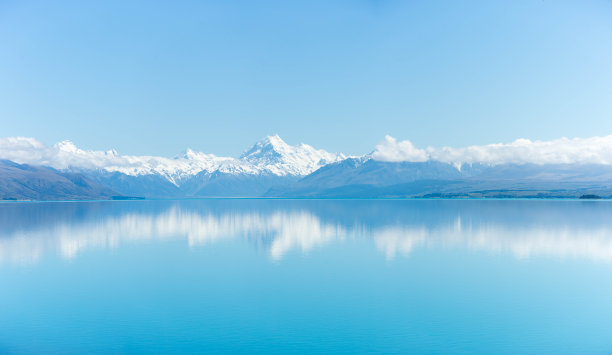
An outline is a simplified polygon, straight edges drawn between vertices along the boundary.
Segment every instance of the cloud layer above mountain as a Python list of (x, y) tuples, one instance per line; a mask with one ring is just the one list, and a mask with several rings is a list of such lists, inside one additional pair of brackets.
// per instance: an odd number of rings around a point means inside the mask
[(478, 145), (459, 148), (445, 147), (439, 148), (429, 147), (425, 149), (416, 148), (409, 140), (399, 141), (390, 136), (386, 136), (384, 140), (376, 146), (372, 156), (375, 160), (393, 162), (421, 162), (431, 160), (449, 163), (459, 166), (463, 164), (481, 163), (494, 165), (503, 164), (524, 164), (528, 163), (541, 165), (548, 164), (595, 164), (612, 165), (612, 135), (603, 137), (581, 138), (568, 139), (564, 138), (548, 141), (533, 141), (526, 139), (518, 139), (510, 143), (501, 143), (477, 146)]
[(213, 165), (219, 158), (209, 155), (188, 151), (182, 159), (173, 159), (149, 156), (121, 156), (115, 150), (103, 151), (89, 151), (78, 149), (71, 141), (63, 141), (49, 147), (34, 138), (14, 137), (0, 139), (0, 158), (14, 161), (21, 164), (42, 165), (62, 170), (69, 169), (104, 169), (108, 171), (118, 171), (130, 175), (145, 174), (155, 172), (165, 175), (171, 176), (180, 171), (189, 171), (190, 168), (201, 171)]

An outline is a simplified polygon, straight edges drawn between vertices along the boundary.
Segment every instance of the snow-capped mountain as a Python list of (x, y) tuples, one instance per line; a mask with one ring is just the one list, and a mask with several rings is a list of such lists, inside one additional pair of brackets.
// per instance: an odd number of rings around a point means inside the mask
[(193, 196), (223, 196), (229, 194), (241, 196), (252, 196), (261, 194), (271, 187), (294, 181), (313, 172), (324, 165), (345, 159), (344, 155), (316, 149), (306, 144), (294, 146), (287, 144), (277, 134), (264, 138), (245, 151), (239, 158), (223, 157), (194, 151), (189, 149), (174, 157), (120, 155), (116, 150), (100, 151), (82, 150), (69, 141), (63, 141), (49, 147), (32, 138), (10, 138), (0, 139), (0, 159), (7, 159), (17, 163), (51, 167), (61, 171), (82, 173), (93, 180), (122, 193), (130, 195), (143, 195), (148, 197)]
[(246, 162), (261, 171), (265, 171), (278, 176), (292, 175), (297, 176), (305, 176), (325, 165), (346, 159), (345, 155), (338, 153), (330, 153), (324, 150), (318, 150), (309, 145), (303, 143), (297, 146), (291, 146), (286, 143), (277, 135), (266, 137), (252, 146), (241, 155), (240, 160)]
[(269, 174), (280, 176), (304, 176), (329, 163), (344, 159), (345, 155), (331, 153), (303, 144), (292, 146), (284, 142), (278, 135), (266, 137), (252, 146), (239, 158), (217, 156), (188, 149), (183, 153), (172, 158), (153, 156), (142, 156), (120, 155), (115, 150), (103, 151), (82, 150), (69, 141), (62, 141), (50, 147), (32, 138), (7, 138), (0, 141), (0, 158), (14, 161), (18, 163), (25, 164), (49, 166), (59, 170), (83, 171), (92, 170), (101, 170), (107, 172), (116, 172), (130, 176), (151, 175), (159, 175), (176, 184), (185, 178), (204, 172), (209, 173), (244, 174), (248, 175)]
[[(249, 148), (238, 158), (217, 156), (188, 149), (175, 157), (139, 156), (121, 155), (114, 150), (102, 151), (81, 150), (68, 140), (47, 146), (32, 138), (0, 138), (0, 158), (28, 166), (18, 167), (9, 161), (5, 181), (0, 175), (0, 187), (21, 169), (25, 171), (33, 166), (51, 167), (63, 174), (77, 174), (75, 181), (87, 181), (92, 186), (100, 185), (124, 197), (170, 198), (181, 197), (391, 197), (579, 197), (583, 195), (612, 196), (612, 136), (583, 139), (560, 139), (547, 142), (520, 140), (507, 144), (495, 144), (462, 148), (418, 148), (408, 141), (398, 141), (389, 136), (369, 154), (358, 157), (351, 157), (316, 149), (306, 144), (291, 146), (276, 135), (266, 137)], [(33, 178), (32, 188), (38, 188)]]

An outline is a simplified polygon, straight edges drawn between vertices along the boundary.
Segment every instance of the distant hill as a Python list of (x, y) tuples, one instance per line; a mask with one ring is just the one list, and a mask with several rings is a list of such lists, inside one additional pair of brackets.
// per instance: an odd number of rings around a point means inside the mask
[(578, 198), (584, 195), (595, 195), (608, 198), (612, 196), (612, 166), (600, 165), (560, 164), (555, 165), (515, 164), (487, 165), (480, 164), (464, 165), (459, 169), (451, 164), (433, 161), (421, 162), (383, 162), (370, 159), (347, 159), (340, 162), (327, 165), (291, 185), (273, 188), (266, 193), (267, 197), (287, 197), (310, 198), (314, 197), (335, 198), (407, 198), (414, 197), (437, 198)]
[(83, 174), (60, 172), (51, 168), (45, 167), (33, 166), (25, 164), (18, 164), (8, 160), (0, 160), (0, 200), (72, 200), (126, 198), (116, 192), (106, 187), (92, 181), (82, 175)]

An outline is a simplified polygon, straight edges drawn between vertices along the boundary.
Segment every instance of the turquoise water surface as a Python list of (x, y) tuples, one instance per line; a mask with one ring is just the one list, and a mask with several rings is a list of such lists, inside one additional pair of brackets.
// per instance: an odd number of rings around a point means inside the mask
[(0, 203), (0, 354), (163, 353), (538, 353), (612, 353), (612, 203), (599, 201), (491, 200), (187, 200), (183, 201), (150, 201), (15, 203)]

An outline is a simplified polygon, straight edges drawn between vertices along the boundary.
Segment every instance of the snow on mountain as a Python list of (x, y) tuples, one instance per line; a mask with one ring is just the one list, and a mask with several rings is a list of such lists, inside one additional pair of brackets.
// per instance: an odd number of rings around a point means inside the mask
[(345, 155), (338, 153), (332, 153), (322, 150), (318, 150), (309, 145), (303, 143), (297, 146), (290, 146), (277, 135), (266, 137), (255, 144), (241, 155), (240, 159), (247, 162), (261, 170), (270, 172), (275, 175), (283, 176), (288, 175), (307, 175), (325, 165), (346, 159)]
[(345, 155), (329, 153), (323, 150), (318, 150), (306, 144), (295, 146), (288, 145), (277, 135), (265, 138), (251, 147), (238, 159), (230, 157), (221, 157), (194, 151), (190, 149), (172, 158), (153, 156), (140, 156), (120, 155), (114, 150), (104, 151), (82, 150), (69, 141), (62, 141), (50, 147), (33, 138), (13, 137), (0, 139), (0, 159), (7, 159), (21, 164), (42, 165), (68, 171), (97, 170), (120, 173), (131, 176), (148, 175), (160, 175), (177, 185), (181, 180), (202, 172), (212, 173), (218, 172), (236, 175), (243, 174), (249, 175), (266, 174), (281, 176), (301, 176), (309, 174), (324, 165), (344, 159)]

